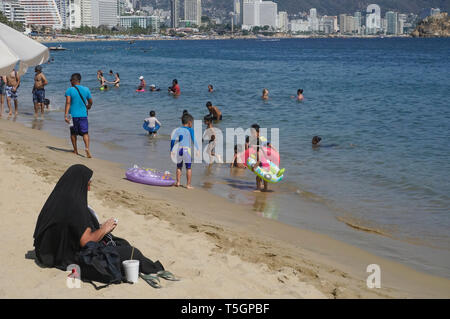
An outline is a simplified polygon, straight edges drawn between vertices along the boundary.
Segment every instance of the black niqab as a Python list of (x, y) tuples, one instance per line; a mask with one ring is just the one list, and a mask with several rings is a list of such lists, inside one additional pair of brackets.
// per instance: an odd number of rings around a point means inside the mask
[(78, 164), (70, 167), (59, 180), (43, 207), (38, 218), (34, 234), (34, 245), (37, 259), (42, 264), (49, 267), (55, 267), (65, 270), (67, 266), (77, 262), (76, 257), (76, 253), (81, 250), (80, 243), (80, 239), (89, 226), (93, 231), (99, 228), (98, 222), (91, 214), (88, 209), (87, 199), (88, 183), (92, 176), (93, 171), (83, 165)]

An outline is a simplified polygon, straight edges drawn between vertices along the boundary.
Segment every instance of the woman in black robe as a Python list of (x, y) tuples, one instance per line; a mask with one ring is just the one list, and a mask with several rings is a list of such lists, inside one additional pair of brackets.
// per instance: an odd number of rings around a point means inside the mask
[[(59, 180), (40, 212), (33, 237), (36, 256), (39, 263), (48, 267), (55, 267), (64, 271), (71, 264), (77, 264), (76, 254), (90, 241), (100, 242), (106, 245), (111, 243), (116, 246), (121, 262), (130, 259), (133, 247), (126, 241), (110, 234), (118, 224), (111, 218), (100, 226), (97, 219), (88, 207), (87, 198), (87, 192), (90, 188), (90, 180), (94, 172), (83, 165), (78, 164), (70, 167)], [(139, 260), (139, 271), (145, 274), (163, 273), (164, 268), (159, 261), (154, 262), (144, 256), (138, 249), (134, 248), (133, 259)]]

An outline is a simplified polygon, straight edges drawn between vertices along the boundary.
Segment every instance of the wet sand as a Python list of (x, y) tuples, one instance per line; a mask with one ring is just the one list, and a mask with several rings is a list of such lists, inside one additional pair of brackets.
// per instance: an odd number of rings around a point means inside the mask
[[(248, 207), (232, 203), (203, 189), (161, 188), (132, 183), (124, 179), (124, 169), (118, 164), (95, 158), (95, 149), (91, 149), (94, 158), (90, 159), (70, 153), (71, 147), (69, 139), (54, 137), (45, 132), (33, 130), (10, 120), (0, 119), (0, 207), (4, 218), (0, 226), (5, 244), (1, 253), (0, 296), (6, 298), (52, 298), (92, 298), (101, 297), (124, 298), (371, 298), (450, 298), (450, 280), (421, 273), (403, 265), (375, 256), (363, 250), (316, 233), (259, 217)], [(113, 233), (130, 241), (151, 259), (160, 260), (168, 269), (182, 278), (182, 282), (163, 282), (164, 289), (155, 290), (142, 281), (135, 285), (120, 285), (97, 291), (92, 286), (83, 284), (82, 289), (67, 289), (65, 282), (66, 273), (55, 269), (41, 269), (31, 260), (25, 259), (26, 252), (33, 249), (32, 235), (39, 211), (59, 178), (68, 167), (76, 163), (85, 164), (94, 171), (92, 190), (89, 196), (89, 203), (102, 218), (119, 217), (119, 225)], [(381, 289), (368, 289), (366, 285), (366, 269), (369, 264), (378, 264), (381, 268)]]

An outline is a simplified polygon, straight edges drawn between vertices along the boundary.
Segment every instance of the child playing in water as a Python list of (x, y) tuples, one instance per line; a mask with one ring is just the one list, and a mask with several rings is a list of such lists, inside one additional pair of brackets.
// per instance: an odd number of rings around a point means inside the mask
[(213, 158), (217, 158), (217, 161), (220, 162), (220, 158), (218, 154), (217, 157), (215, 153), (216, 139), (215, 130), (213, 126), (213, 119), (210, 115), (206, 115), (204, 118), (204, 122), (207, 127), (203, 135), (203, 141), (208, 141), (208, 145), (206, 151), (209, 157), (209, 159), (208, 163), (212, 163)]
[(177, 159), (176, 182), (175, 186), (177, 187), (180, 186), (180, 182), (181, 178), (183, 163), (185, 164), (186, 170), (187, 185), (186, 186), (187, 189), (192, 189), (191, 181), (192, 177), (192, 168), (191, 170), (192, 158), (191, 154), (192, 142), (198, 156), (199, 154), (199, 148), (194, 135), (194, 131), (192, 127), (194, 119), (190, 114), (186, 113), (181, 117), (182, 126), (176, 129), (176, 130), (172, 136), (170, 149), (173, 160), (175, 142), (178, 142)]
[[(238, 146), (237, 143), (234, 147), (234, 155), (231, 165), (230, 163), (230, 167), (241, 168), (245, 169), (247, 167), (246, 164), (247, 163), (240, 163), (238, 159), (240, 156), (240, 152), (238, 152)], [(242, 149), (242, 145), (240, 145), (241, 147)]]
[(213, 86), (214, 85), (210, 84), (208, 86), (208, 92), (212, 93), (213, 91)]
[[(252, 171), (258, 166), (262, 167), (261, 156), (266, 156), (264, 150), (260, 146), (267, 146), (267, 139), (264, 143), (260, 140), (263, 138), (260, 134), (260, 126), (257, 124), (253, 124), (251, 128), (251, 132), (252, 136), (251, 140), (253, 141), (256, 140), (256, 145), (252, 145), (250, 142), (249, 148), (245, 153), (245, 159), (246, 163), (250, 153), (250, 151), (253, 147), (256, 151), (256, 163), (252, 166)], [(257, 176), (256, 179), (256, 192), (261, 191), (261, 183), (263, 183), (264, 187), (263, 191), (268, 191), (268, 183)]]
[(269, 98), (269, 93), (268, 89), (264, 88), (262, 92), (262, 99), (264, 100), (268, 100)]
[(147, 124), (149, 135), (153, 135), (154, 136), (156, 135), (159, 128), (160, 128), (161, 124), (155, 116), (157, 116), (156, 115), (155, 111), (150, 111), (150, 114), (149, 112), (150, 117), (149, 117), (144, 120)]

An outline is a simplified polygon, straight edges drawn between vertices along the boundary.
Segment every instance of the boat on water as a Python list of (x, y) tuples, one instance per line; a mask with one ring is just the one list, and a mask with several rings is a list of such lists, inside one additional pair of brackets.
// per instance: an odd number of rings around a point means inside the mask
[(59, 46), (55, 47), (49, 47), (49, 50), (56, 51), (66, 50), (66, 48), (63, 48), (61, 44)]
[(256, 36), (258, 41), (262, 41), (267, 42), (265, 41), (272, 42), (276, 42), (281, 40), (279, 38), (275, 38), (270, 36), (260, 35), (259, 34)]

